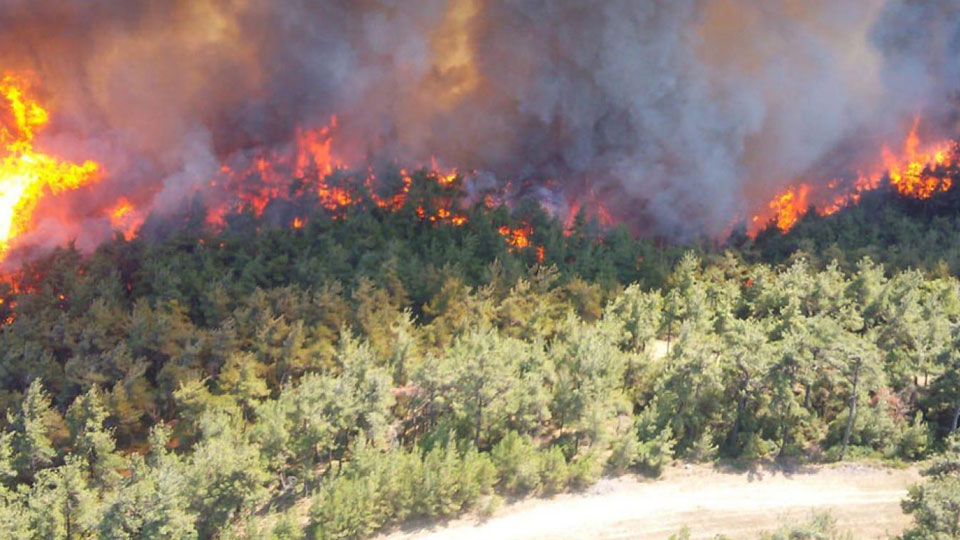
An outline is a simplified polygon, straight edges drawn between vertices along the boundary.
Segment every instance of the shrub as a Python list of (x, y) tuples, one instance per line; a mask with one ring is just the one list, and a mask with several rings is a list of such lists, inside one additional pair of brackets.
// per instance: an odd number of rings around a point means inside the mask
[(915, 416), (913, 422), (904, 429), (896, 445), (896, 455), (904, 459), (917, 459), (923, 456), (927, 449), (930, 439), (930, 433), (928, 425), (923, 420), (921, 413), (917, 412)]
[(675, 442), (673, 438), (672, 430), (668, 427), (662, 430), (652, 439), (641, 442), (638, 453), (638, 463), (645, 473), (654, 476), (659, 476), (662, 472), (663, 468), (673, 460), (673, 450)]
[(542, 454), (540, 466), (540, 474), (542, 491), (547, 494), (559, 493), (565, 489), (569, 480), (569, 473), (567, 461), (561, 448), (556, 446), (551, 447)]
[(536, 491), (540, 486), (540, 457), (529, 436), (522, 436), (512, 430), (491, 450), (491, 457), (500, 478), (500, 486), (503, 492), (510, 494), (522, 494)]
[(584, 489), (595, 483), (600, 477), (602, 473), (602, 463), (595, 452), (592, 451), (579, 456), (570, 463), (568, 468), (569, 474), (569, 485), (575, 489)]

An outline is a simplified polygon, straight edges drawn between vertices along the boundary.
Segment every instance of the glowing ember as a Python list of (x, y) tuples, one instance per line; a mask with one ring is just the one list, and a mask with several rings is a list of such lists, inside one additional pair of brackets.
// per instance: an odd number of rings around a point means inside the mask
[(49, 120), (48, 112), (30, 96), (27, 81), (9, 73), (0, 80), (0, 94), (6, 102), (8, 113), (0, 124), (0, 146), (2, 150), (0, 161), (0, 259), (6, 254), (15, 238), (30, 228), (32, 215), (40, 199), (47, 193), (55, 194), (74, 189), (96, 180), (99, 165), (91, 160), (80, 164), (63, 162), (52, 156), (35, 151), (32, 146), (35, 135)]

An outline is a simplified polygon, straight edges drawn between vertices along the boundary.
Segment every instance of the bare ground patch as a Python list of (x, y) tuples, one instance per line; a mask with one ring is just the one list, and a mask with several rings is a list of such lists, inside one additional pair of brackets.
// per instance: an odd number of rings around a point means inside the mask
[(664, 539), (688, 525), (694, 539), (707, 539), (721, 533), (735, 538), (752, 539), (761, 531), (773, 529), (783, 522), (806, 520), (814, 511), (828, 510), (837, 518), (840, 526), (853, 532), (857, 539), (887, 538), (902, 531), (910, 520), (900, 512), (900, 500), (905, 496), (907, 487), (919, 478), (916, 469), (897, 470), (856, 464), (816, 466), (792, 470), (777, 468), (761, 468), (750, 472), (724, 471), (707, 466), (683, 466), (669, 469), (660, 480), (647, 480), (630, 477), (603, 480), (585, 493), (560, 495), (552, 499), (531, 499), (508, 505), (487, 521), (480, 522), (475, 518), (465, 518), (443, 525), (394, 533), (379, 537), (384, 540), (535, 540), (558, 539), (645, 540)]

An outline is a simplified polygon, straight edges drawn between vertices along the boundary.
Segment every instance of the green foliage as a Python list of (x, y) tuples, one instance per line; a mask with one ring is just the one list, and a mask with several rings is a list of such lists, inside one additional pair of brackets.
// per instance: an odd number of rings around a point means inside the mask
[(522, 494), (539, 490), (541, 469), (538, 452), (530, 438), (511, 431), (490, 451), (491, 458), (500, 475), (500, 486), (503, 491), (509, 494)]
[(324, 482), (314, 499), (311, 509), (313, 537), (321, 539), (363, 538), (387, 524), (418, 516), (434, 518), (452, 516), (476, 506), (484, 495), (490, 494), (497, 475), (488, 456), (471, 449), (460, 455), (452, 445), (436, 447), (421, 457), (417, 452), (400, 450), (379, 451), (361, 441), (354, 449), (354, 458), (340, 474)]
[(568, 464), (568, 484), (572, 489), (581, 490), (591, 486), (599, 480), (603, 471), (603, 462), (595, 450), (581, 454)]
[(49, 396), (43, 388), (40, 379), (35, 379), (28, 388), (21, 404), (19, 413), (14, 416), (7, 415), (12, 434), (13, 465), (22, 479), (32, 479), (40, 470), (51, 465), (56, 454), (51, 437), (52, 432), (60, 421), (58, 413), (54, 410)]
[(672, 429), (668, 426), (654, 433), (655, 426), (646, 419), (641, 418), (640, 443), (636, 451), (634, 463), (646, 474), (653, 476), (659, 476), (664, 468), (673, 461), (674, 457), (675, 440), (673, 436)]
[(266, 488), (268, 477), (257, 449), (249, 440), (247, 434), (236, 418), (224, 412), (207, 412), (201, 420), (202, 439), (193, 450), (185, 469), (188, 492), (189, 508), (202, 518), (198, 523), (197, 531), (200, 538), (211, 538), (231, 520), (247, 512), (268, 495)]
[(552, 446), (540, 455), (540, 477), (541, 489), (544, 494), (553, 494), (561, 492), (565, 489), (569, 482), (569, 467), (565, 456), (559, 446)]
[(123, 466), (123, 460), (116, 450), (116, 443), (111, 430), (105, 427), (107, 413), (97, 387), (92, 387), (89, 391), (76, 399), (68, 409), (66, 421), (71, 437), (71, 454), (84, 460), (87, 473), (97, 482), (105, 484), (116, 483), (119, 479), (118, 469)]
[(635, 465), (640, 460), (641, 443), (639, 440), (635, 429), (626, 429), (614, 439), (611, 444), (611, 452), (606, 465), (615, 472), (619, 473), (623, 473)]
[(303, 540), (306, 533), (304, 529), (300, 524), (296, 516), (290, 511), (279, 516), (277, 521), (271, 530), (267, 540)]
[(896, 455), (904, 459), (913, 460), (921, 458), (926, 452), (929, 446), (931, 440), (931, 436), (929, 426), (924, 421), (920, 412), (916, 412), (913, 420), (902, 432), (897, 443), (895, 451)]
[(946, 451), (933, 462), (922, 474), (926, 477), (926, 481), (911, 487), (907, 498), (902, 503), (903, 510), (914, 517), (914, 525), (903, 534), (903, 539), (920, 540), (943, 540), (960, 538), (960, 438), (954, 436), (948, 442)]
[[(839, 250), (858, 239), (830, 237), (799, 243), (819, 225), (803, 221), (790, 236), (763, 234), (732, 252), (656, 247), (616, 229), (604, 232), (581, 216), (568, 229), (532, 204), (510, 209), (465, 208), (469, 222), (460, 228), (417, 220), (414, 206), (391, 213), (369, 208), (334, 219), (324, 211), (305, 212), (307, 227), (289, 231), (249, 212), (229, 217), (224, 231), (172, 226), (158, 241), (110, 241), (89, 257), (63, 248), (23, 268), (16, 291), (0, 283), (0, 404), (8, 409), (0, 435), (0, 538), (30, 538), (32, 529), (56, 538), (69, 527), (73, 538), (168, 538), (186, 540), (264, 535), (275, 538), (359, 538), (404, 520), (448, 518), (470, 510), (491, 511), (504, 497), (548, 494), (590, 486), (605, 471), (657, 475), (674, 460), (876, 457), (922, 459), (960, 425), (960, 285), (948, 272), (899, 270), (921, 258), (912, 245), (891, 253), (870, 249)], [(937, 474), (910, 495), (919, 528), (941, 529), (951, 503), (952, 473)], [(497, 228), (532, 225), (532, 246), (545, 246), (541, 265), (534, 250), (508, 246)], [(448, 188), (418, 172), (409, 198), (427, 206)], [(790, 537), (834, 537), (826, 523), (781, 533)], [(307, 529), (289, 504), (313, 496)], [(948, 268), (960, 261), (952, 246), (946, 253)]]

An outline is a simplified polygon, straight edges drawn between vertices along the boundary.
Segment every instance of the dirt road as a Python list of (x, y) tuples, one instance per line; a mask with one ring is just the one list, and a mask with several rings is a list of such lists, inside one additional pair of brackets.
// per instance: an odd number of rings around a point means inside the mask
[(669, 470), (660, 480), (647, 481), (630, 478), (603, 480), (586, 493), (562, 495), (550, 500), (529, 500), (506, 506), (486, 522), (478, 523), (477, 518), (467, 518), (433, 528), (407, 531), (386, 536), (384, 540), (578, 540), (582, 539), (623, 540), (664, 539), (688, 525), (694, 539), (709, 539), (720, 533), (736, 538), (752, 539), (761, 531), (773, 529), (783, 522), (803, 521), (815, 510), (830, 510), (843, 528), (851, 530), (857, 539), (887, 538), (902, 531), (909, 519), (901, 513), (899, 504), (909, 485), (919, 479), (916, 470), (888, 470), (859, 465), (843, 465), (830, 467), (813, 467), (788, 473), (769, 469), (751, 473), (718, 471), (707, 467), (680, 467)]

